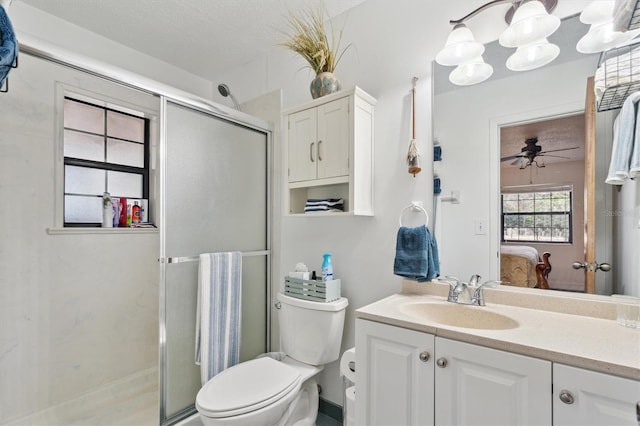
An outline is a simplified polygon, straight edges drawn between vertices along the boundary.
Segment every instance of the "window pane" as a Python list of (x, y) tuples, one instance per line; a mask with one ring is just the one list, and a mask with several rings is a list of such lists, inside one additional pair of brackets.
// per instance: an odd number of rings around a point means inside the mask
[(520, 212), (531, 212), (535, 211), (534, 208), (534, 201), (532, 197), (530, 198), (525, 198), (520, 200), (520, 207), (519, 205)]
[(137, 143), (127, 142), (114, 139), (107, 139), (107, 162), (117, 164), (126, 165), (143, 168), (144, 166), (144, 145)]
[(64, 130), (64, 156), (67, 157), (97, 161), (104, 161), (104, 137), (68, 130)]
[(103, 170), (84, 167), (71, 166), (67, 165), (65, 168), (65, 194), (76, 194), (99, 195), (101, 196), (105, 190), (105, 171)]
[(142, 175), (130, 173), (122, 172), (108, 171), (108, 192), (114, 197), (143, 198), (143, 179)]
[(70, 223), (81, 223), (85, 222), (90, 223), (102, 223), (102, 198), (100, 197), (75, 196), (65, 195), (64, 216), (64, 221)]
[(67, 99), (64, 100), (64, 127), (74, 129), (101, 134), (104, 134), (104, 109)]
[(507, 213), (511, 213), (518, 212), (518, 204), (517, 200), (512, 200), (514, 201), (509, 200), (505, 200), (503, 204), (503, 211)]
[(541, 198), (536, 197), (535, 204), (535, 211), (538, 212), (546, 212), (550, 210), (551, 205), (550, 198), (547, 197)]
[(107, 111), (107, 120), (108, 136), (142, 143), (144, 140), (144, 131), (145, 133), (144, 119), (140, 118), (134, 117), (113, 111)]

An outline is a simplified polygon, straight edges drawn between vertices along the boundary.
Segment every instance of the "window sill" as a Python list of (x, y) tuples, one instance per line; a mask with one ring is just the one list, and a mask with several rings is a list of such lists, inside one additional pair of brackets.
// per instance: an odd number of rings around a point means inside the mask
[(82, 228), (84, 227), (68, 227), (64, 228), (47, 228), (47, 235), (68, 235), (91, 234), (107, 234), (111, 235), (116, 234), (159, 234), (159, 228), (142, 228), (122, 227), (112, 228), (90, 227)]

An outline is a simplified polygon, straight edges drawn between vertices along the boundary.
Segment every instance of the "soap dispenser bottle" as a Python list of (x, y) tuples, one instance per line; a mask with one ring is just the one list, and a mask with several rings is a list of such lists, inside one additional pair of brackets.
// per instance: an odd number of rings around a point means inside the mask
[(331, 257), (331, 253), (325, 253), (323, 256), (323, 260), (321, 268), (322, 280), (323, 281), (328, 281), (333, 280), (333, 269)]

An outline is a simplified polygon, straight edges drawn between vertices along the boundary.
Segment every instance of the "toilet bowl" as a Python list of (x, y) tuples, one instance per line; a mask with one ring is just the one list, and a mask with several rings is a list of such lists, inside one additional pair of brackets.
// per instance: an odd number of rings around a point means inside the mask
[(325, 303), (296, 299), (280, 294), (278, 298), (280, 302), (281, 345), (284, 353), (266, 355), (238, 364), (223, 371), (208, 381), (197, 394), (196, 407), (205, 426), (227, 425), (232, 426), (310, 426), (315, 425), (318, 407), (318, 391), (315, 377), (327, 363), (338, 359), (347, 299), (342, 298), (334, 302)]

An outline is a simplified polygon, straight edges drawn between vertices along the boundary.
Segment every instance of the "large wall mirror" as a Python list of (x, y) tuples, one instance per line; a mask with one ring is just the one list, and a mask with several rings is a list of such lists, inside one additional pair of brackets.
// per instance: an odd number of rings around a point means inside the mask
[[(538, 256), (541, 260), (547, 252), (552, 269), (547, 278), (549, 288), (568, 292), (608, 294), (617, 293), (638, 294), (640, 240), (637, 229), (640, 183), (631, 181), (622, 191), (604, 183), (609, 164), (613, 134), (613, 122), (619, 111), (595, 112), (591, 130), (596, 145), (593, 153), (585, 151), (585, 106), (588, 78), (594, 75), (598, 66), (599, 54), (586, 55), (576, 52), (576, 43), (589, 29), (576, 15), (563, 19), (559, 30), (548, 39), (559, 46), (562, 52), (552, 63), (536, 70), (518, 73), (507, 70), (504, 64), (513, 50), (502, 47), (496, 42), (487, 44), (484, 59), (494, 67), (494, 75), (485, 82), (471, 86), (455, 86), (447, 79), (453, 68), (434, 64), (434, 139), (442, 148), (442, 162), (433, 169), (441, 179), (442, 192), (438, 201), (436, 230), (439, 241), (442, 274), (465, 277), (480, 273), (484, 279), (504, 279), (505, 267), (511, 260), (507, 255), (514, 252), (519, 256)], [(574, 261), (585, 262), (585, 247), (594, 241), (597, 262), (611, 264), (611, 272), (596, 271), (589, 288), (584, 270), (573, 269)], [(589, 166), (594, 180), (595, 218), (588, 222), (585, 217), (585, 173), (589, 174)], [(536, 277), (513, 274), (512, 280), (525, 279), (513, 285), (534, 288), (537, 284)], [(586, 227), (596, 230), (592, 240), (585, 237)], [(533, 158), (522, 156), (527, 152), (544, 153)], [(459, 202), (451, 203), (452, 195), (459, 195)]]

